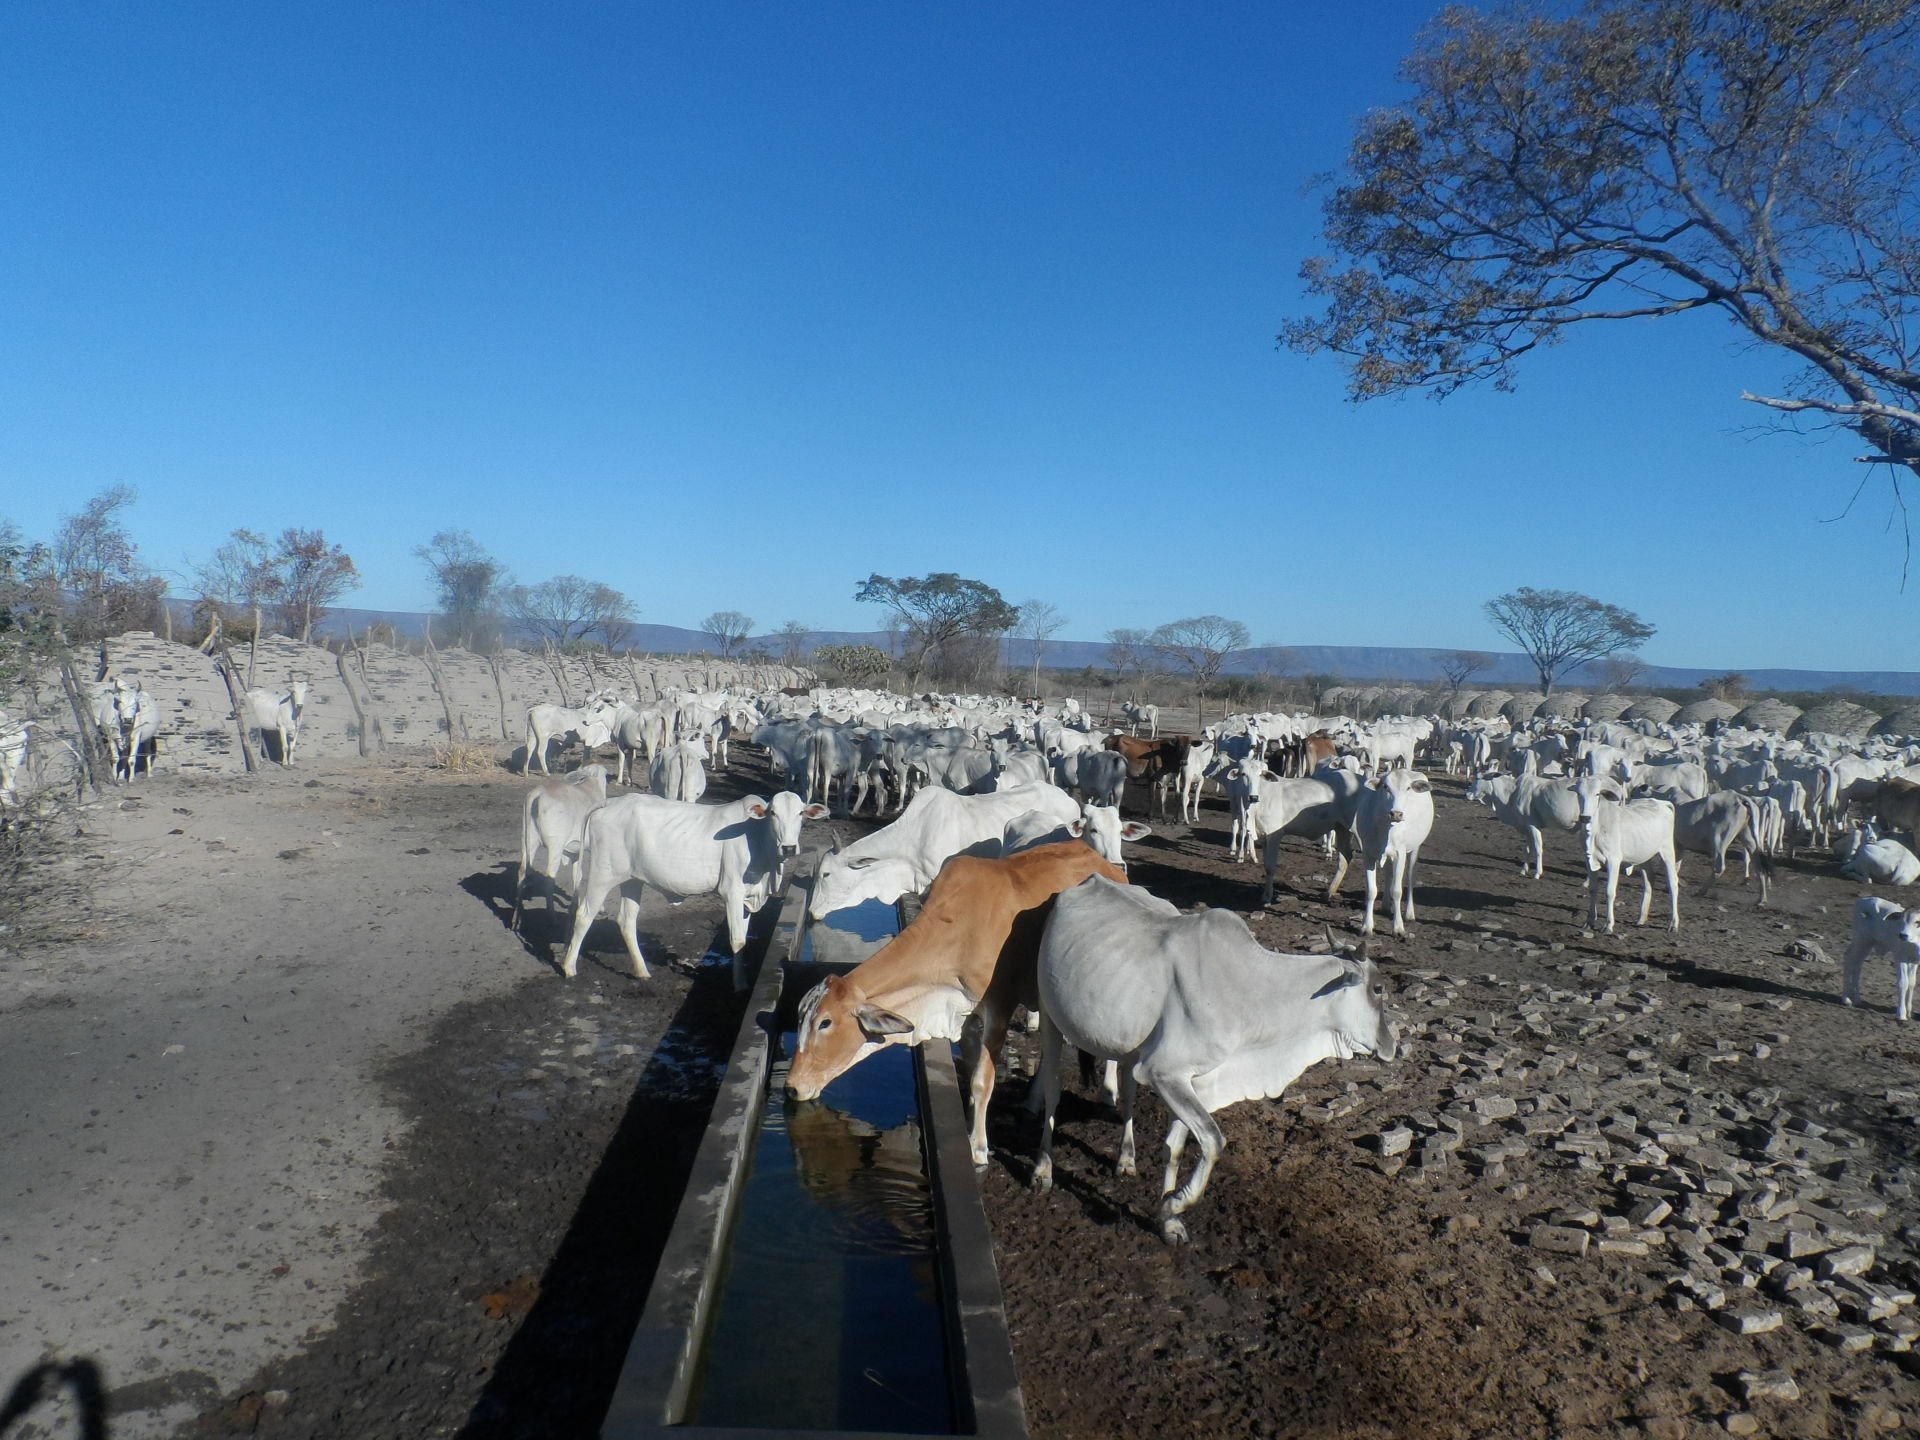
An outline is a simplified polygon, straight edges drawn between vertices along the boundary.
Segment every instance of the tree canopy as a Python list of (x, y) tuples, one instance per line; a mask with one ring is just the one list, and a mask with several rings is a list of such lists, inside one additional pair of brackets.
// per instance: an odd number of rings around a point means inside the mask
[(966, 635), (997, 636), (1006, 633), (1018, 621), (1018, 610), (992, 586), (949, 572), (936, 572), (923, 577), (886, 577), (874, 572), (856, 587), (855, 601), (883, 605), (903, 625), (910, 647), (910, 685), (917, 685), (928, 663), (945, 646)]
[(610, 650), (629, 634), (637, 609), (623, 593), (603, 583), (572, 575), (561, 575), (532, 586), (519, 585), (507, 590), (506, 601), (509, 614), (535, 637), (562, 650), (598, 630)]
[(1411, 99), (1366, 116), (1324, 205), (1325, 235), (1335, 254), (1310, 260), (1301, 274), (1324, 309), (1283, 329), (1283, 344), (1347, 357), (1354, 399), (1424, 388), (1440, 396), (1478, 380), (1511, 389), (1520, 357), (1584, 323), (1708, 310), (1801, 363), (1798, 382), (1777, 393), (1742, 396), (1779, 414), (1846, 426), (1882, 461), (1920, 471), (1920, 8), (1900, 0), (1592, 0), (1580, 9), (1445, 10), (1402, 68)]
[(1484, 611), (1495, 628), (1514, 642), (1536, 667), (1542, 693), (1551, 696), (1556, 681), (1575, 668), (1631, 649), (1653, 636), (1656, 628), (1632, 612), (1577, 592), (1523, 587), (1485, 602)]
[(435, 533), (427, 544), (415, 547), (413, 553), (426, 567), (436, 587), (439, 612), (454, 636), (466, 644), (497, 628), (496, 612), (507, 568), (495, 559), (466, 530), (445, 530)]
[(713, 638), (722, 659), (730, 659), (736, 647), (751, 634), (754, 623), (752, 618), (737, 610), (722, 610), (711, 613), (700, 622), (700, 629)]
[(1228, 655), (1248, 647), (1250, 636), (1245, 624), (1218, 615), (1208, 614), (1171, 621), (1156, 628), (1146, 642), (1157, 655), (1189, 672), (1195, 681), (1197, 714), (1204, 725), (1204, 688), (1217, 676)]

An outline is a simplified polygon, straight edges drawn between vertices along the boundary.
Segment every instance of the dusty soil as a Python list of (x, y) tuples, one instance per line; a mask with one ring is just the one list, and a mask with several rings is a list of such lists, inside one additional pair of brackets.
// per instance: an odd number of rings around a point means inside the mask
[[(714, 1067), (739, 1016), (728, 966), (699, 964), (720, 927), (713, 901), (644, 908), (653, 981), (633, 980), (610, 926), (599, 928), (579, 980), (561, 983), (537, 900), (524, 943), (503, 924), (522, 782), (508, 774), (447, 775), (414, 758), (189, 785), (163, 777), (87, 812), (63, 859), (35, 873), (26, 927), (0, 939), (0, 1294), (0, 1385), (48, 1354), (98, 1368), (115, 1435), (591, 1435), (711, 1101)], [(985, 1183), (1029, 1414), (1038, 1435), (1527, 1436), (1657, 1434), (1876, 1435), (1920, 1414), (1920, 1385), (1906, 1351), (1920, 1222), (1913, 1191), (1916, 1035), (1890, 1017), (1891, 974), (1871, 971), (1865, 1010), (1839, 1007), (1837, 966), (1783, 952), (1804, 936), (1838, 959), (1855, 890), (1817, 858), (1786, 865), (1768, 910), (1737, 888), (1700, 900), (1698, 873), (1685, 882), (1683, 929), (1582, 936), (1570, 843), (1553, 846), (1546, 880), (1521, 879), (1518, 840), (1443, 781), (1413, 937), (1376, 943), (1412, 1044), (1394, 1064), (1323, 1063), (1282, 1099), (1226, 1111), (1227, 1151), (1177, 1250), (1153, 1231), (1163, 1111), (1145, 1099), (1140, 1177), (1113, 1175), (1116, 1126), (1090, 1093), (1064, 1108), (1051, 1197), (1027, 1189), (1033, 1130), (1004, 1086)], [(1228, 865), (1217, 800), (1194, 827), (1164, 822), (1135, 851), (1134, 879), (1183, 904), (1258, 909), (1258, 867)], [(1267, 943), (1291, 949), (1355, 922), (1357, 881), (1329, 905), (1318, 852), (1290, 843), (1276, 905), (1253, 922)], [(63, 1405), (43, 1403), (5, 1434), (68, 1434)], [(1864, 1243), (1873, 1254), (1859, 1278), (1821, 1273)], [(1586, 1255), (1545, 1248), (1565, 1230), (1588, 1232)], [(725, 795), (765, 780), (747, 753)]]

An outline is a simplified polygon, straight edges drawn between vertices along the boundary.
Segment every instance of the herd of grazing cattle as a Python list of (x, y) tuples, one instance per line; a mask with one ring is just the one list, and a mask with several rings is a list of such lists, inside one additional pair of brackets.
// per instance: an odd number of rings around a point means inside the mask
[[(1158, 819), (1174, 794), (1190, 822), (1209, 783), (1226, 798), (1231, 859), (1262, 858), (1270, 905), (1280, 844), (1288, 835), (1321, 845), (1334, 862), (1331, 898), (1357, 854), (1367, 890), (1360, 932), (1371, 935), (1383, 875), (1396, 936), (1417, 920), (1416, 867), (1436, 817), (1429, 771), (1466, 777), (1466, 793), (1522, 837), (1521, 872), (1539, 878), (1549, 834), (1572, 831), (1585, 856), (1591, 928), (1613, 931), (1620, 878), (1641, 874), (1640, 924), (1648, 921), (1656, 863), (1666, 884), (1668, 928), (1680, 928), (1679, 867), (1685, 851), (1707, 855), (1718, 882), (1736, 850), (1763, 903), (1776, 855), (1829, 846), (1848, 876), (1898, 886), (1920, 878), (1912, 837), (1920, 819), (1920, 744), (1681, 726), (1344, 719), (1265, 714), (1233, 716), (1195, 736), (1159, 735), (1155, 708), (1127, 705), (1127, 733), (1104, 734), (1077, 704), (818, 690), (805, 695), (679, 695), (644, 708), (603, 693), (578, 709), (541, 705), (529, 714), (527, 764), (544, 770), (554, 740), (618, 747), (620, 776), (639, 776), (643, 756), (653, 793), (607, 799), (605, 768), (590, 763), (531, 792), (526, 802), (515, 918), (530, 874), (575, 892), (562, 973), (571, 976), (594, 918), (617, 895), (619, 929), (638, 976), (648, 974), (635, 931), (639, 896), (648, 885), (673, 898), (718, 892), (736, 951), (752, 914), (780, 889), (805, 821), (866, 810), (890, 823), (819, 856), (810, 881), (813, 919), (862, 903), (923, 896), (915, 921), (864, 964), (820, 983), (803, 1001), (788, 1093), (807, 1100), (863, 1058), (886, 1046), (959, 1039), (971, 1089), (973, 1159), (987, 1162), (986, 1111), (1007, 1026), (1021, 1007), (1041, 1018), (1041, 1073), (1029, 1103), (1046, 1113), (1035, 1183), (1049, 1183), (1051, 1130), (1066, 1045), (1106, 1062), (1123, 1125), (1119, 1167), (1132, 1173), (1134, 1091), (1145, 1082), (1172, 1113), (1160, 1226), (1170, 1241), (1185, 1238), (1180, 1215), (1201, 1196), (1225, 1139), (1213, 1113), (1242, 1099), (1276, 1095), (1321, 1058), (1396, 1055), (1400, 1040), (1364, 945), (1317, 955), (1282, 955), (1261, 947), (1244, 918), (1224, 908), (1186, 914), (1128, 881), (1122, 845), (1152, 831), (1119, 815), (1129, 782), (1146, 788)], [(1871, 895), (1860, 900), (1844, 965), (1844, 998), (1852, 1004), (1873, 954), (1893, 959), (1902, 1020), (1920, 967), (1920, 911)], [(782, 793), (700, 805), (706, 765), (723, 765), (733, 736), (764, 749)], [(1189, 1137), (1201, 1154), (1184, 1186), (1177, 1171)]]

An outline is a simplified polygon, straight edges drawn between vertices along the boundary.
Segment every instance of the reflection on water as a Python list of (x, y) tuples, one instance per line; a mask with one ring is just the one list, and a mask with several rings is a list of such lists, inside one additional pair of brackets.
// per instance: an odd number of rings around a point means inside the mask
[[(687, 1421), (709, 1426), (951, 1433), (954, 1428), (937, 1280), (933, 1216), (915, 1093), (910, 1047), (882, 1050), (834, 1082), (817, 1102), (797, 1103), (784, 1099), (785, 1062), (774, 1066), (751, 1169), (742, 1194), (713, 1322)], [(782, 1053), (792, 1050), (791, 1034), (782, 1037)]]
[(838, 965), (856, 965), (868, 958), (894, 937), (899, 928), (898, 904), (892, 901), (866, 900), (857, 905), (833, 911), (820, 920), (810, 922), (805, 928), (798, 954), (799, 961)]

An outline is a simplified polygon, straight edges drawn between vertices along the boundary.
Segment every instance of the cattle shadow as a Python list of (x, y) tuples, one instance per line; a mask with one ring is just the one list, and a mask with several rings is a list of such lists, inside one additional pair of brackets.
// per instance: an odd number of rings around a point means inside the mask
[[(1146, 1137), (1136, 1108), (1136, 1140), (1140, 1177), (1120, 1177), (1115, 1168), (1122, 1131), (1114, 1106), (1063, 1087), (1056, 1114), (1052, 1192), (1043, 1195), (1032, 1190), (1043, 1117), (1026, 1109), (1025, 1097), (989, 1108), (988, 1134), (992, 1159), (1015, 1186), (1027, 1193), (1031, 1203), (1046, 1204), (1052, 1194), (1065, 1195), (1078, 1203), (1089, 1221), (1104, 1226), (1127, 1222), (1157, 1240), (1161, 1238), (1157, 1199), (1146, 1209), (1108, 1193), (1103, 1181), (1150, 1184), (1161, 1168), (1151, 1157), (1156, 1137)], [(1103, 1124), (1110, 1133), (1111, 1146), (1103, 1149), (1078, 1131), (1086, 1123)], [(1077, 1166), (1062, 1165), (1067, 1156), (1079, 1157)]]
[[(1710, 992), (1740, 991), (1753, 994), (1787, 998), (1836, 1007), (1843, 1007), (1838, 990), (1817, 990), (1751, 973), (1731, 971), (1695, 963), (1685, 956), (1664, 957), (1642, 955), (1635, 957), (1637, 961), (1660, 971), (1667, 980)], [(1893, 1014), (1892, 1006), (1869, 1005), (1863, 1008)]]
[[(463, 1426), (456, 1433), (463, 1440), (489, 1440), (529, 1434), (595, 1435), (607, 1410), (701, 1144), (746, 998), (736, 990), (729, 966), (701, 966), (640, 1076), (612, 1140), (590, 1178), (566, 1232), (539, 1282), (538, 1298), (509, 1342)], [(753, 971), (763, 962), (775, 915), (771, 906), (754, 917), (743, 959)], [(708, 1057), (712, 1064), (689, 1065), (694, 1056)]]
[(57, 1422), (63, 1397), (70, 1398), (77, 1415), (78, 1431), (83, 1440), (106, 1440), (108, 1410), (101, 1369), (92, 1359), (83, 1357), (68, 1361), (43, 1361), (29, 1368), (13, 1383), (0, 1407), (0, 1438), (17, 1432), (43, 1434), (41, 1423), (34, 1420), (34, 1412), (40, 1411), (42, 1421)]

